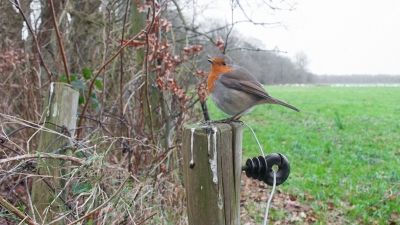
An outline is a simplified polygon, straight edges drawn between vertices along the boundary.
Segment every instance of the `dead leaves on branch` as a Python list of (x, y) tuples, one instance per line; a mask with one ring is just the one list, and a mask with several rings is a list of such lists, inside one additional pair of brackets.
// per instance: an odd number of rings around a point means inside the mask
[[(153, 1), (151, 0), (145, 0), (144, 4), (143, 4), (138, 0), (136, 0), (136, 1), (138, 12), (147, 12), (147, 10), (151, 9), (152, 5), (153, 5)], [(159, 7), (159, 5), (157, 1), (155, 0), (154, 3), (157, 10)]]
[(200, 83), (197, 87), (197, 90), (196, 91), (199, 98), (200, 102), (205, 102), (207, 99), (207, 94), (206, 87), (204, 83)]
[(218, 37), (215, 44), (216, 46), (217, 47), (218, 47), (221, 52), (223, 52), (225, 48), (225, 43), (221, 37), (219, 35)]
[(30, 61), (34, 59), (34, 55), (32, 53), (28, 53), (26, 52), (22, 49), (9, 49), (11, 50), (0, 51), (0, 72), (4, 73), (9, 70), (13, 70), (14, 68), (19, 67), (24, 64), (26, 63), (25, 59), (29, 57)]
[[(182, 106), (183, 106), (185, 102), (191, 100), (186, 94), (178, 83), (174, 75), (178, 67), (185, 63), (190, 57), (198, 56), (203, 49), (203, 46), (199, 45), (194, 45), (183, 48), (183, 51), (176, 55), (171, 54), (172, 50), (172, 46), (167, 39), (158, 39), (161, 36), (159, 32), (163, 33), (168, 32), (172, 24), (168, 20), (156, 17), (153, 25), (147, 33), (139, 36), (138, 40), (133, 40), (127, 46), (138, 50), (142, 49), (147, 50), (146, 55), (149, 68), (148, 69), (150, 73), (156, 73), (156, 82), (161, 92), (162, 91), (171, 91), (172, 94), (179, 99)], [(194, 75), (200, 76), (204, 78), (206, 73), (203, 70), (192, 73)], [(124, 39), (123, 43), (129, 42), (129, 39)], [(200, 90), (202, 97), (205, 90)]]

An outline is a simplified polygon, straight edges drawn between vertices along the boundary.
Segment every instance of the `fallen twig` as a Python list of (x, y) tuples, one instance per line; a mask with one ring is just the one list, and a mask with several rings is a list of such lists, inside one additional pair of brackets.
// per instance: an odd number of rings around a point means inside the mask
[(27, 154), (9, 158), (3, 159), (0, 160), (0, 164), (12, 161), (16, 161), (23, 160), (38, 158), (52, 158), (66, 160), (70, 161), (75, 162), (82, 165), (83, 164), (85, 163), (85, 160), (70, 156), (64, 155), (55, 154), (47, 153), (42, 153), (38, 154)]
[(30, 225), (36, 225), (36, 223), (28, 216), (24, 214), (18, 209), (16, 208), (10, 203), (6, 200), (0, 195), (0, 205), (1, 205), (5, 208), (11, 213), (12, 213), (23, 220), (23, 222), (24, 222)]

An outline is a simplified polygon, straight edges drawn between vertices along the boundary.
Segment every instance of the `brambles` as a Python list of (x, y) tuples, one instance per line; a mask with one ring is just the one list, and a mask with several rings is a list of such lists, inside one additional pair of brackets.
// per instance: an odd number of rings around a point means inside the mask
[[(120, 22), (127, 1), (117, 1), (120, 3), (104, 5), (94, 11), (79, 2), (69, 3), (70, 22), (61, 17), (60, 3), (55, 2), (54, 8), (65, 50), (65, 58), (70, 64), (69, 78), (65, 73), (59, 54), (58, 47), (44, 31), (54, 30), (50, 23), (40, 23), (37, 40), (45, 61), (52, 71), (50, 75), (42, 74), (41, 66), (36, 63), (37, 55), (16, 49), (0, 53), (0, 67), (3, 80), (2, 87), (3, 97), (1, 119), (2, 123), (1, 158), (13, 159), (19, 155), (20, 160), (1, 161), (0, 194), (22, 211), (29, 213), (34, 205), (29, 196), (33, 176), (37, 176), (37, 163), (49, 157), (35, 157), (37, 133), (51, 132), (68, 139), (63, 148), (53, 152), (55, 158), (62, 159), (60, 171), (65, 167), (70, 169), (69, 173), (61, 175), (66, 189), (54, 190), (54, 204), (62, 204), (67, 209), (57, 219), (71, 222), (86, 215), (85, 223), (137, 223), (149, 219), (163, 223), (185, 223), (184, 193), (180, 178), (180, 130), (183, 122), (198, 120), (192, 112), (198, 99), (197, 89), (202, 99), (206, 98), (202, 81), (206, 73), (198, 68), (195, 60), (204, 47), (197, 44), (176, 48), (177, 44), (168, 36), (173, 24), (162, 15), (167, 7), (150, 0), (138, 6), (140, 12), (144, 13), (144, 26), (140, 32), (126, 39), (118, 32), (123, 26), (128, 30), (131, 24)], [(79, 123), (75, 136), (68, 135), (62, 124), (54, 124), (54, 130), (45, 129), (40, 122), (43, 110), (43, 95), (52, 81), (68, 82), (80, 92), (77, 118)], [(0, 221), (22, 220), (7, 213), (0, 217)], [(40, 15), (43, 22), (47, 20), (48, 9), (44, 4)], [(139, 50), (145, 50), (142, 61), (135, 60)], [(69, 190), (66, 199), (60, 200), (57, 194)], [(99, 12), (109, 16), (99, 22)], [(62, 157), (66, 150), (71, 151), (72, 155)], [(50, 187), (52, 178), (47, 178)], [(123, 57), (117, 57), (123, 52)]]

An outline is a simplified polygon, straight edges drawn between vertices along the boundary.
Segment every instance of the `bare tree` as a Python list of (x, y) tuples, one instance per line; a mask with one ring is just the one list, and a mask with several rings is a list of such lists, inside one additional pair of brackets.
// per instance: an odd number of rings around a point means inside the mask
[(298, 53), (297, 51), (294, 57), (294, 63), (297, 69), (301, 69), (305, 71), (309, 70), (307, 68), (310, 62), (310, 61), (304, 51), (299, 51)]

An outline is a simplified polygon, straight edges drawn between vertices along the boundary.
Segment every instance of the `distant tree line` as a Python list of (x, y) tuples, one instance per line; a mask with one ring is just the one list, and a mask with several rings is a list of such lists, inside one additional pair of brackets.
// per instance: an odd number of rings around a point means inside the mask
[[(353, 75), (319, 75), (309, 72), (308, 68), (309, 60), (304, 52), (298, 52), (292, 59), (284, 53), (274, 50), (260, 50), (260, 46), (265, 46), (260, 40), (254, 39), (241, 39), (238, 33), (233, 33), (230, 37), (234, 40), (232, 45), (236, 46), (231, 50), (227, 50), (227, 55), (231, 57), (235, 62), (238, 65), (253, 73), (261, 83), (266, 85), (289, 84), (365, 84), (388, 83), (400, 83), (400, 75), (386, 75), (382, 74), (376, 75), (361, 74)], [(205, 48), (203, 53), (211, 53), (215, 52), (215, 47), (205, 44)], [(209, 66), (207, 62), (205, 65), (207, 70)]]
[(302, 66), (295, 62), (294, 62), (288, 57), (276, 52), (271, 51), (253, 52), (246, 52), (240, 51), (235, 53), (232, 57), (238, 65), (243, 67), (248, 70), (255, 75), (262, 84), (270, 85), (283, 84), (296, 84), (300, 83), (305, 84), (310, 84), (315, 82), (316, 76), (308, 71), (306, 67)]
[[(400, 75), (386, 75), (382, 74), (376, 75), (361, 74), (353, 75), (317, 75), (309, 72), (308, 68), (309, 60), (304, 52), (297, 52), (292, 60), (284, 53), (272, 50), (260, 50), (260, 46), (265, 46), (260, 40), (254, 39), (244, 39), (239, 37), (239, 34), (233, 33), (231, 38), (238, 41), (234, 43), (235, 47), (232, 51), (227, 51), (227, 55), (231, 57), (235, 62), (238, 65), (253, 73), (261, 83), (266, 85), (289, 84), (365, 84), (388, 83), (400, 83)], [(210, 46), (206, 44), (205, 46), (204, 53), (213, 52), (214, 46)], [(208, 63), (204, 64), (209, 67)]]
[(393, 75), (321, 75), (319, 76), (315, 76), (316, 80), (315, 79), (315, 83), (322, 84), (335, 84), (333, 83), (342, 84), (356, 84), (385, 83), (385, 84), (392, 83), (400, 83), (400, 75), (395, 76)]
[[(182, 38), (186, 30), (185, 26), (175, 13), (167, 13), (169, 19), (176, 25), (177, 31), (175, 35), (177, 48), (182, 48), (187, 44), (186, 41), (193, 45), (203, 45), (203, 50), (200, 56), (199, 68), (203, 69), (208, 73), (210, 65), (206, 60), (206, 55), (213, 57), (223, 54), (216, 46), (215, 40), (219, 37), (224, 37), (229, 36), (227, 47), (225, 54), (229, 56), (234, 60), (236, 64), (244, 68), (256, 76), (261, 83), (267, 85), (290, 84), (316, 84), (355, 83), (359, 84), (368, 83), (400, 83), (400, 76), (386, 75), (318, 75), (312, 73), (308, 70), (309, 60), (307, 56), (304, 52), (297, 52), (292, 59), (286, 52), (279, 51), (277, 47), (270, 49), (266, 48), (264, 43), (260, 40), (246, 36), (234, 29), (230, 31), (228, 28), (221, 29), (224, 25), (212, 19), (206, 26), (199, 26), (196, 35), (192, 35), (189, 39)], [(215, 42), (210, 42), (211, 38)]]

